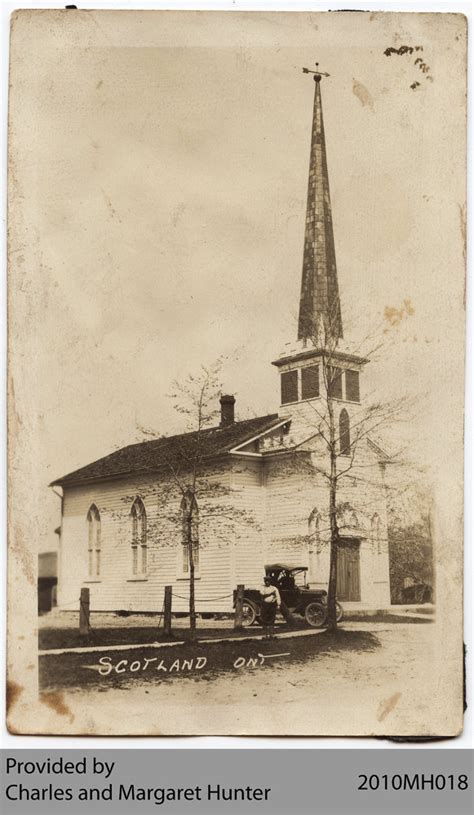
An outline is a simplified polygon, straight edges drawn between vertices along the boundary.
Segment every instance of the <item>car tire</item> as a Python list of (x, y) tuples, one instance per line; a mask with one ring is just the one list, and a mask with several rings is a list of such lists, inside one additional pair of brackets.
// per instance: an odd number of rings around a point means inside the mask
[(310, 627), (319, 628), (323, 626), (327, 617), (327, 608), (320, 603), (312, 602), (306, 606), (304, 614), (306, 621)]
[(248, 627), (252, 625), (255, 621), (257, 617), (257, 610), (254, 604), (250, 601), (244, 598), (242, 609), (242, 623), (244, 627)]
[(344, 613), (343, 608), (340, 603), (336, 600), (336, 621), (339, 622), (342, 620), (343, 616)]

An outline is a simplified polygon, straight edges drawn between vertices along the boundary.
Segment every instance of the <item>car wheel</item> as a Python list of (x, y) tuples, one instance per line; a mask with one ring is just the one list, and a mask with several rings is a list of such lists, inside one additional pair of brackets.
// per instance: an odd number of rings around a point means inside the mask
[(343, 608), (340, 603), (336, 601), (336, 621), (339, 622), (342, 620), (344, 612), (343, 613)]
[(255, 621), (257, 616), (255, 606), (249, 601), (244, 599), (242, 607), (242, 623), (244, 627), (251, 626)]
[(326, 620), (327, 612), (326, 607), (319, 603), (313, 602), (307, 605), (305, 609), (305, 618), (307, 623), (312, 627), (318, 628), (323, 626)]

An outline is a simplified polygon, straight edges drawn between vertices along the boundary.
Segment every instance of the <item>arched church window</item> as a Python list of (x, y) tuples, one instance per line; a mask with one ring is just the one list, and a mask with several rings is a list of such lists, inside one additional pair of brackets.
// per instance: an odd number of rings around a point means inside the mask
[(343, 455), (350, 455), (350, 447), (351, 443), (350, 436), (350, 422), (347, 410), (344, 407), (341, 411), (339, 419), (339, 432), (340, 454)]
[(319, 540), (319, 534), (320, 516), (316, 508), (311, 511), (308, 521), (309, 533), (310, 538), (316, 541)]
[(192, 546), (192, 555), (195, 573), (199, 572), (199, 513), (197, 501), (191, 490), (188, 490), (181, 501), (182, 525), (182, 571), (183, 575), (188, 576), (190, 572), (190, 552)]
[(371, 526), (373, 549), (375, 553), (375, 550), (379, 556), (382, 552), (382, 526), (381, 519), (377, 513), (372, 518)]
[(101, 525), (100, 514), (95, 504), (92, 504), (87, 514), (88, 534), (88, 575), (92, 578), (100, 577), (101, 561)]
[(147, 571), (147, 517), (145, 507), (141, 498), (137, 496), (132, 506), (130, 514), (132, 530), (131, 544), (132, 554), (132, 575), (145, 575)]

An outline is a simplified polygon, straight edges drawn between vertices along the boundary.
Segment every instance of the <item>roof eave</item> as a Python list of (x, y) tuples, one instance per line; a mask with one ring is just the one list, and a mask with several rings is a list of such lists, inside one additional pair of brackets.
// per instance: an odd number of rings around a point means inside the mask
[[(67, 475), (63, 479), (59, 479), (50, 483), (48, 487), (59, 486), (65, 488), (71, 486), (79, 486), (113, 480), (118, 480), (133, 477), (138, 477), (146, 475), (151, 475), (166, 471), (168, 465), (158, 465), (149, 469), (139, 470), (130, 470), (125, 472), (93, 476), (89, 478), (81, 478), (73, 479)], [(211, 462), (216, 459), (225, 457), (231, 453), (227, 450), (204, 457), (205, 462)]]
[[(283, 418), (278, 417), (272, 424), (267, 427), (263, 429), (258, 433), (243, 441), (239, 442), (239, 444), (230, 449), (229, 453), (234, 454), (239, 453), (241, 448), (261, 438), (267, 433), (278, 428), (279, 427), (284, 425), (291, 421), (291, 417)], [(251, 455), (260, 455), (254, 453)]]
[[(324, 352), (322, 349), (313, 348), (308, 350), (302, 351), (295, 354), (287, 355), (274, 360), (271, 364), (278, 367), (297, 361), (314, 358), (319, 358), (323, 356)], [(368, 358), (348, 353), (337, 351), (333, 351), (327, 355), (330, 359), (330, 362), (334, 361), (344, 361), (359, 365), (364, 365), (370, 362)]]
[(370, 438), (367, 438), (367, 442), (374, 452), (378, 455), (382, 462), (387, 464), (392, 462), (392, 457), (376, 443)]

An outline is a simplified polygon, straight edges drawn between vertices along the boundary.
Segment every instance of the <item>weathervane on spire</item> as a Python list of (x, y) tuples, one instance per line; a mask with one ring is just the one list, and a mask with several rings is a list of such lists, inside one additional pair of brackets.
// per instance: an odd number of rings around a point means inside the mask
[(320, 82), (323, 76), (328, 77), (330, 76), (330, 74), (325, 72), (319, 71), (318, 67), (320, 62), (316, 62), (315, 65), (317, 70), (315, 71), (308, 69), (304, 67), (302, 69), (303, 73), (307, 73), (308, 74), (310, 73), (314, 75), (313, 77), (315, 82)]

